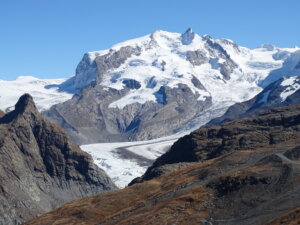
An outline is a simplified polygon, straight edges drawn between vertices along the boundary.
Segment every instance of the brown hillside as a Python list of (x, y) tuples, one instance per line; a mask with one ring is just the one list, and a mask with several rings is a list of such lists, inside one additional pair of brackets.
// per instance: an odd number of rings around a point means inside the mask
[[(300, 207), (300, 106), (293, 106), (269, 111), (259, 116), (242, 120), (227, 124), (221, 127), (203, 128), (198, 130), (178, 141), (169, 152), (156, 162), (150, 171), (155, 178), (148, 181), (141, 177), (140, 183), (121, 190), (89, 197), (70, 202), (55, 210), (27, 223), (28, 225), (67, 224), (130, 224), (134, 225), (149, 224), (227, 224), (263, 224)], [(291, 218), (290, 223), (299, 217), (299, 213), (293, 213), (281, 218)], [(193, 159), (181, 158), (185, 154), (179, 151), (184, 151)], [(188, 142), (190, 138), (192, 143)]]

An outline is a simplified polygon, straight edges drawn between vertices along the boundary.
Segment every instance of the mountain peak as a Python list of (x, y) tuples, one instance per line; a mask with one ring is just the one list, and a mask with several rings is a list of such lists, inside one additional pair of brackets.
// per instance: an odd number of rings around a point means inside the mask
[(35, 104), (33, 99), (31, 95), (26, 93), (20, 97), (18, 101), (15, 105), (15, 109), (7, 114), (1, 118), (1, 121), (5, 123), (9, 123), (20, 115), (24, 115), (24, 113), (29, 113), (38, 114), (38, 111)]
[(37, 112), (37, 109), (32, 97), (30, 94), (26, 93), (27, 94), (22, 95), (19, 99), (15, 106), (15, 111), (19, 113), (27, 112), (29, 111), (34, 112), (32, 111)]
[(195, 33), (191, 30), (193, 29), (189, 28), (181, 35), (181, 40), (183, 45), (187, 45), (191, 44), (195, 36)]

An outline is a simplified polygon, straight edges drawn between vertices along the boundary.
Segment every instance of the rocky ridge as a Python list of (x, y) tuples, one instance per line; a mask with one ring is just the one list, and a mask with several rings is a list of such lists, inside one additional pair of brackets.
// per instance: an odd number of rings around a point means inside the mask
[(86, 196), (116, 189), (116, 187), (104, 171), (97, 167), (93, 162), (91, 157), (68, 139), (67, 135), (58, 126), (51, 123), (44, 119), (39, 113), (30, 95), (24, 94), (19, 100), (15, 106), (15, 110), (0, 117), (0, 193), (0, 224), (19, 224), (51, 210), (66, 202)]

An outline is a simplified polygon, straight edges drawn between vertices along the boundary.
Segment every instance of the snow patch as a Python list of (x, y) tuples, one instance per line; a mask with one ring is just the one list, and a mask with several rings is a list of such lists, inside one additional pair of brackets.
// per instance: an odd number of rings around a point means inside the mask
[(291, 77), (287, 78), (282, 81), (281, 86), (287, 87), (280, 95), (282, 102), (286, 100), (287, 97), (293, 94), (300, 89), (300, 78), (296, 76), (295, 77)]

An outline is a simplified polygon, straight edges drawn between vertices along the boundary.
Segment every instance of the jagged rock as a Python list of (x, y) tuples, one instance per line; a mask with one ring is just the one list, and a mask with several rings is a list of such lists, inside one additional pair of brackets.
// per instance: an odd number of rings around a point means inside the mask
[(0, 224), (18, 224), (49, 211), (68, 201), (80, 198), (89, 195), (116, 189), (116, 187), (104, 171), (97, 167), (93, 162), (91, 156), (84, 152), (76, 145), (69, 141), (67, 135), (57, 126), (45, 120), (39, 113), (30, 95), (24, 94), (19, 100), (15, 106), (15, 110), (3, 116), (0, 120), (0, 201)]
[(78, 65), (76, 69), (76, 76), (66, 82), (61, 86), (70, 86), (72, 83), (73, 89), (78, 91), (90, 85), (94, 81), (101, 82), (103, 76), (109, 69), (117, 68), (124, 63), (127, 59), (133, 55), (139, 55), (141, 50), (138, 48), (134, 48), (130, 46), (125, 46), (116, 51), (111, 49), (108, 53), (100, 56), (95, 55), (95, 60), (92, 60), (90, 54), (86, 53)]
[(225, 62), (219, 64), (220, 68), (220, 71), (223, 76), (223, 77), (225, 80), (229, 80), (230, 78), (231, 73), (235, 70), (234, 69), (238, 68), (238, 65), (232, 60), (230, 56), (224, 48), (219, 44), (213, 40), (210, 36), (207, 35), (203, 38), (206, 40), (207, 48), (211, 55), (217, 57), (217, 58), (221, 58), (225, 60)]
[(183, 45), (187, 45), (191, 44), (195, 36), (195, 34), (192, 30), (191, 28), (187, 28), (189, 29), (184, 33), (181, 36), (181, 40)]

